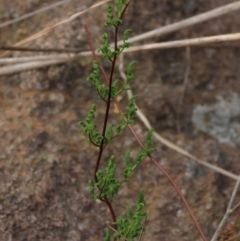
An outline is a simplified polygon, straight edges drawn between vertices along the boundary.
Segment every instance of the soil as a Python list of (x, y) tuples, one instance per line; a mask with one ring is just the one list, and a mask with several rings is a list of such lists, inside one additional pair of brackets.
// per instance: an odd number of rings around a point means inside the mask
[[(111, 223), (111, 217), (105, 205), (100, 202), (94, 202), (88, 193), (88, 180), (93, 178), (97, 150), (88, 141), (78, 123), (85, 118), (92, 103), (97, 103), (98, 107), (97, 119), (99, 127), (104, 116), (104, 105), (96, 93), (94, 88), (86, 79), (92, 69), (92, 57), (82, 57), (81, 59), (63, 64), (1, 77), (0, 84), (0, 241), (90, 241), (103, 240), (103, 230), (106, 225)], [(179, 118), (179, 104), (183, 91), (184, 74), (186, 67), (186, 49), (152, 50), (125, 55), (125, 65), (132, 60), (138, 60), (135, 70), (136, 80), (132, 85), (133, 93), (138, 95), (137, 103), (156, 130), (164, 137), (202, 159), (226, 169), (236, 174), (240, 173), (239, 156), (239, 144), (231, 145), (220, 143), (208, 134), (198, 130), (192, 121), (193, 108), (197, 105), (209, 105), (216, 102), (216, 97), (232, 91), (240, 95), (239, 42), (191, 48), (190, 73)], [(201, 239), (183, 203), (165, 176), (151, 163), (146, 163), (135, 171), (128, 184), (124, 185), (113, 204), (118, 216), (124, 214), (126, 205), (132, 206), (136, 201), (140, 187), (144, 190), (147, 204), (148, 216), (145, 224), (146, 230), (141, 240), (176, 240), (191, 241)], [(235, 181), (214, 172), (185, 157), (154, 140), (157, 151), (154, 156), (176, 182), (188, 201), (206, 237), (211, 238), (226, 210)], [(177, 0), (173, 1), (167, 0), (139, 0), (132, 2), (125, 16), (125, 21), (121, 33), (126, 27), (133, 29), (132, 36), (187, 18), (231, 2), (227, 0)], [(88, 24), (94, 46), (99, 46), (104, 28), (102, 23), (105, 19), (105, 7), (101, 6), (86, 13), (72, 22), (58, 27), (49, 34), (25, 45), (27, 47), (88, 48), (83, 28), (84, 23)], [(75, 1), (1, 29), (0, 45), (11, 45), (93, 4), (92, 0)], [(156, 37), (145, 42), (157, 42), (237, 32), (240, 26), (240, 12), (236, 11), (212, 20), (160, 37)], [(40, 8), (56, 1), (24, 0), (15, 2), (2, 0), (0, 4), (1, 23)], [(124, 149), (133, 148), (133, 157), (137, 152), (138, 146), (130, 131), (126, 130), (108, 146), (104, 154), (103, 163), (112, 154), (116, 155), (119, 166), (123, 167), (122, 161)], [(234, 225), (238, 215), (238, 210), (231, 214), (221, 240), (234, 240), (230, 237), (238, 233)], [(147, 131), (141, 120), (136, 119), (135, 129), (143, 141)], [(13, 52), (7, 55), (13, 57), (36, 55), (36, 53)], [(110, 119), (116, 123), (118, 115), (113, 112)], [(109, 71), (109, 64), (104, 62), (104, 67)], [(238, 193), (235, 202), (240, 199)], [(127, 104), (123, 99), (121, 105)], [(117, 71), (116, 78), (120, 78)]]

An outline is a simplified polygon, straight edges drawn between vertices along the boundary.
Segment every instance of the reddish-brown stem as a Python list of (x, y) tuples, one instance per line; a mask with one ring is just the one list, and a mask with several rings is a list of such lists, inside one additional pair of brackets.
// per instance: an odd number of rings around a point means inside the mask
[[(111, 76), (107, 79), (110, 80), (107, 82), (109, 87), (108, 98), (106, 102), (107, 103), (104, 120), (103, 128), (102, 133), (103, 139), (101, 142), (97, 160), (96, 163), (94, 174), (95, 180), (96, 183), (97, 181), (97, 176), (96, 174), (98, 170), (102, 155), (104, 147), (104, 139), (107, 126), (108, 119), (111, 102), (111, 87), (113, 79), (113, 75), (115, 67), (117, 56), (116, 52), (117, 50), (118, 31), (118, 27), (120, 25), (117, 25), (116, 27), (115, 25), (114, 42), (114, 47), (115, 53), (113, 59), (114, 60), (110, 59), (110, 61), (112, 64), (110, 75)], [(121, 14), (120, 18), (121, 20), (127, 8), (131, 1), (132, 0), (129, 0), (129, 1), (124, 8)], [(87, 27), (88, 26), (84, 25), (85, 31), (88, 31)], [(100, 66), (102, 65), (99, 62)]]
[[(100, 145), (99, 150), (98, 156), (96, 164), (94, 173), (95, 181), (96, 182), (98, 181), (97, 177), (97, 173), (101, 159), (102, 155), (105, 145), (104, 146), (105, 140), (105, 136), (106, 130), (109, 114), (110, 107), (111, 103), (111, 87), (112, 83), (113, 75), (114, 70), (116, 61), (116, 54), (115, 54), (113, 59), (111, 72), (110, 74), (108, 86), (109, 86), (108, 98), (106, 104), (106, 109), (105, 113), (104, 122), (102, 133), (102, 136), (103, 138)], [(107, 198), (103, 199), (99, 199), (103, 201), (107, 204), (107, 205), (112, 217), (113, 223), (116, 223), (116, 216), (111, 203)], [(114, 224), (114, 227), (117, 231), (117, 226), (118, 225)]]
[(121, 20), (123, 16), (131, 1), (132, 0), (129, 0), (122, 12), (120, 18)]
[[(115, 67), (117, 56), (117, 50), (118, 30), (118, 24), (115, 28), (114, 40), (115, 44), (115, 53), (113, 59), (110, 59), (111, 64), (112, 62), (111, 70), (108, 83), (109, 90), (108, 93), (108, 97), (106, 103), (106, 109), (105, 114), (103, 127), (102, 134), (103, 139), (102, 140), (99, 147), (99, 151), (95, 167), (94, 174), (95, 181), (97, 184), (98, 180), (97, 175), (97, 171), (98, 171), (102, 155), (105, 145), (105, 137), (107, 125), (112, 98), (111, 99), (112, 91), (112, 87), (111, 89), (113, 79), (113, 75)], [(107, 198), (101, 199), (100, 197), (100, 200), (104, 201), (107, 205), (110, 211), (112, 217), (113, 223), (116, 223), (116, 216), (111, 203)], [(128, 5), (128, 3), (125, 7), (121, 16), (122, 19), (122, 17)], [(114, 224), (115, 229), (117, 230), (117, 226), (118, 225)], [(85, 24), (84, 29), (85, 27), (85, 31), (87, 31), (87, 28)], [(101, 189), (100, 192), (102, 191)]]
[[(191, 218), (197, 229), (199, 233), (202, 238), (202, 240), (207, 241), (207, 240), (198, 223), (187, 201), (183, 195), (175, 182), (171, 177), (159, 163), (151, 156), (149, 156), (150, 160), (155, 164), (162, 173), (166, 176), (177, 192), (178, 194), (181, 198), (189, 213)], [(87, 40), (93, 56), (95, 60), (99, 62), (96, 54), (91, 42), (90, 37), (90, 36), (87, 25), (84, 25), (85, 30), (87, 38)], [(130, 124), (128, 126), (135, 137), (140, 146), (144, 149), (144, 147), (138, 136), (135, 131)], [(103, 68), (101, 64), (100, 63), (100, 68), (103, 75), (107, 83), (109, 84), (109, 80), (104, 69)], [(120, 113), (124, 113), (123, 112), (119, 103), (115, 97), (114, 101)]]
[[(109, 88), (106, 108), (103, 127), (102, 133), (103, 139), (101, 142), (98, 156), (95, 168), (94, 177), (95, 175), (95, 182), (97, 182), (97, 178), (96, 174), (98, 170), (102, 155), (104, 147), (104, 138), (106, 131), (107, 124), (108, 120), (110, 107), (111, 103), (111, 87), (113, 79), (113, 75), (115, 67), (117, 56), (115, 52), (113, 59), (109, 79), (109, 80), (108, 84)], [(117, 39), (118, 27), (115, 27), (115, 33), (114, 37), (115, 41), (115, 51), (117, 48)]]
[(113, 223), (114, 230), (115, 228), (117, 230), (116, 220), (116, 216), (111, 204), (111, 202), (107, 199), (99, 199), (104, 202), (105, 202), (109, 209), (112, 217)]
[[(110, 88), (112, 81), (112, 75), (113, 71), (111, 71), (110, 79), (109, 84), (109, 88), (108, 99), (106, 105), (107, 103), (105, 114), (103, 127), (102, 134), (103, 139), (102, 140), (100, 145), (99, 152), (95, 168), (94, 174), (95, 178), (95, 182), (97, 182), (97, 176), (96, 174), (98, 170), (100, 162), (102, 155), (103, 152), (105, 139), (104, 140), (107, 124), (109, 113), (111, 102), (111, 86)], [(115, 61), (117, 60), (114, 60), (113, 64), (115, 65)]]

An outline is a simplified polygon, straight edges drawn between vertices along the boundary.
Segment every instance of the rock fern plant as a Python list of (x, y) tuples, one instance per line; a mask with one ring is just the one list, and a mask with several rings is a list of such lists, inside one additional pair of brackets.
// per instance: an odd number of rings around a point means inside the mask
[(115, 98), (121, 93), (129, 89), (129, 83), (135, 79), (133, 72), (133, 67), (138, 62), (134, 61), (129, 63), (126, 72), (127, 79), (122, 82), (114, 79), (114, 72), (116, 64), (116, 60), (125, 48), (129, 47), (128, 36), (131, 31), (130, 29), (124, 30), (122, 44), (118, 45), (118, 33), (119, 27), (122, 23), (123, 16), (130, 2), (129, 0), (115, 0), (115, 9), (111, 5), (107, 6), (107, 19), (105, 25), (114, 29), (114, 49), (110, 49), (110, 42), (107, 33), (104, 33), (102, 37), (103, 41), (103, 45), (98, 51), (102, 54), (104, 58), (110, 61), (111, 69), (109, 76), (109, 84), (107, 85), (100, 80), (100, 63), (96, 59), (93, 63), (93, 70), (88, 79), (95, 87), (98, 95), (106, 105), (104, 120), (103, 121), (102, 132), (97, 131), (98, 128), (94, 122), (97, 105), (93, 104), (86, 118), (79, 123), (83, 128), (91, 143), (98, 148), (98, 154), (94, 174), (94, 179), (89, 181), (89, 192), (94, 200), (98, 199), (107, 205), (112, 217), (112, 229), (106, 228), (104, 241), (117, 240), (126, 240), (131, 241), (138, 237), (144, 231), (143, 222), (146, 216), (146, 211), (144, 211), (145, 203), (143, 190), (140, 190), (136, 206), (132, 209), (126, 205), (126, 215), (117, 217), (114, 209), (112, 203), (114, 196), (118, 194), (119, 190), (124, 182), (128, 182), (129, 178), (136, 167), (140, 165), (145, 158), (152, 153), (155, 149), (151, 147), (151, 140), (152, 130), (149, 131), (146, 137), (144, 147), (139, 149), (136, 160), (131, 160), (131, 150), (127, 150), (124, 157), (125, 167), (122, 173), (122, 179), (119, 181), (115, 174), (117, 167), (114, 154), (110, 156), (104, 171), (99, 168), (103, 153), (108, 144), (122, 132), (130, 124), (135, 124), (134, 119), (137, 109), (134, 103), (135, 95), (128, 102), (127, 110), (121, 114), (118, 125), (116, 126), (109, 122), (109, 117), (110, 107)]
[[(128, 101), (127, 110), (123, 112), (116, 98), (121, 93), (129, 89), (129, 83), (135, 79), (133, 72), (133, 67), (138, 62), (134, 61), (130, 62), (126, 70), (126, 80), (120, 81), (114, 79), (114, 72), (117, 59), (124, 49), (129, 47), (128, 36), (131, 31), (130, 28), (124, 31), (121, 44), (118, 44), (118, 31), (121, 24), (123, 16), (131, 0), (115, 0), (115, 7), (107, 6), (107, 20), (104, 24), (114, 29), (114, 45), (113, 50), (110, 46), (110, 42), (107, 34), (103, 33), (103, 44), (99, 51), (105, 59), (109, 60), (111, 67), (110, 73), (108, 77), (97, 57), (91, 42), (87, 26), (85, 24), (85, 29), (89, 46), (95, 60), (93, 63), (93, 70), (88, 79), (95, 87), (98, 94), (106, 106), (101, 132), (97, 131), (99, 129), (94, 122), (97, 105), (93, 104), (85, 120), (79, 123), (83, 128), (91, 143), (98, 148), (98, 153), (95, 166), (94, 175), (94, 179), (89, 181), (89, 192), (94, 200), (98, 199), (107, 205), (112, 217), (112, 225), (105, 229), (105, 236), (104, 241), (132, 241), (139, 237), (141, 240), (141, 233), (144, 231), (143, 222), (146, 216), (144, 194), (140, 189), (138, 201), (133, 209), (126, 205), (126, 216), (117, 216), (112, 204), (114, 197), (118, 192), (124, 182), (128, 182), (131, 175), (135, 168), (141, 164), (144, 159), (148, 156), (154, 165), (162, 172), (172, 185), (182, 200), (189, 213), (191, 218), (203, 241), (207, 240), (196, 219), (186, 199), (175, 182), (160, 164), (151, 155), (156, 149), (151, 147), (151, 137), (153, 130), (149, 130), (143, 144), (131, 125), (135, 123), (133, 118), (136, 114), (137, 109), (134, 102), (136, 96), (134, 96)], [(114, 155), (110, 156), (105, 169), (100, 169), (100, 164), (102, 161), (103, 152), (110, 142), (120, 134), (127, 126), (128, 126), (136, 139), (140, 147), (136, 160), (131, 160), (130, 155), (132, 150), (126, 150), (124, 157), (125, 167), (123, 171), (121, 181), (115, 176), (116, 168), (121, 169), (116, 164)], [(109, 121), (109, 113), (112, 102), (115, 102), (121, 114), (118, 125), (115, 125)], [(107, 84), (104, 84), (100, 79), (101, 72)]]

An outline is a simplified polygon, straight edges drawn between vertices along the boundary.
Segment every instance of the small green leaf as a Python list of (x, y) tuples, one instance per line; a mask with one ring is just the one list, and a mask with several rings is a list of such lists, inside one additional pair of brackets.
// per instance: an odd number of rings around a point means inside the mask
[(128, 40), (128, 35), (133, 31), (130, 29), (126, 29), (123, 34), (123, 40), (126, 41)]
[(141, 190), (139, 194), (139, 196), (138, 200), (136, 204), (135, 211), (131, 210), (132, 209), (128, 206), (126, 207), (127, 215), (128, 213), (128, 218), (122, 217), (124, 216), (119, 216), (116, 223), (118, 227), (118, 233), (120, 234), (115, 233), (114, 236), (116, 238), (121, 238), (122, 235), (126, 240), (134, 240), (134, 238), (139, 237), (140, 233), (145, 230), (144, 229), (144, 228), (141, 224), (141, 223), (146, 216), (146, 212), (141, 210), (145, 207), (145, 203), (143, 191)]
[(88, 180), (90, 181), (87, 183), (89, 183), (89, 187), (88, 191), (91, 195), (94, 201), (95, 200), (98, 198), (96, 194), (95, 193), (95, 185), (93, 181), (92, 180)]
[(110, 230), (107, 228), (103, 229), (105, 230), (105, 234), (104, 241), (110, 241)]
[(129, 84), (130, 81), (134, 79), (135, 79), (135, 77), (133, 73), (133, 69), (134, 65), (138, 62), (136, 61), (131, 61), (128, 66), (127, 69), (127, 73), (126, 84)]
[(109, 124), (107, 127), (105, 137), (106, 143), (109, 143), (111, 141), (112, 137), (113, 126), (115, 126), (113, 124)]

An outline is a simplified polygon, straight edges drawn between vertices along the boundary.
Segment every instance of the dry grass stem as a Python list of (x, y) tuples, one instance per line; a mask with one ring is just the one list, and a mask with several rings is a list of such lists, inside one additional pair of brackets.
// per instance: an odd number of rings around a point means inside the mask
[(240, 33), (233, 33), (231, 34), (227, 34), (214, 36), (206, 37), (202, 37), (190, 39), (180, 40), (166, 42), (160, 43), (144, 44), (146, 45), (134, 46), (129, 48), (124, 51), (124, 53), (139, 51), (147, 50), (160, 49), (176, 48), (190, 46), (194, 46), (212, 43), (216, 43), (230, 41), (235, 41), (240, 39)]
[(182, 94), (180, 98), (179, 105), (179, 107), (177, 111), (177, 129), (178, 133), (180, 132), (181, 118), (181, 113), (184, 97), (188, 82), (189, 78), (190, 69), (191, 57), (190, 48), (188, 45), (186, 48), (186, 67), (184, 75), (183, 89)]
[(239, 175), (231, 196), (230, 201), (229, 201), (227, 209), (224, 215), (222, 220), (219, 225), (212, 238), (211, 241), (216, 241), (222, 229), (225, 224), (228, 217), (231, 212), (232, 212), (231, 207), (237, 192), (238, 186), (239, 188), (240, 180), (240, 175)]
[(230, 208), (232, 209), (228, 211), (231, 213), (237, 209), (240, 205), (240, 202), (232, 208)]
[(159, 28), (136, 36), (131, 38), (129, 38), (128, 42), (132, 43), (143, 40), (153, 37), (157, 36), (161, 36), (165, 34), (173, 32), (183, 28), (187, 27), (206, 21), (223, 15), (240, 9), (240, 1), (236, 1), (236, 2), (225, 5), (206, 12), (184, 20), (165, 26)]
[(81, 49), (75, 48), (40, 48), (22, 47), (4, 46), (0, 46), (0, 50), (20, 51), (23, 52), (45, 52), (50, 53), (48, 52), (63, 53), (77, 53), (85, 50)]
[[(219, 35), (217, 36), (205, 37), (190, 39), (174, 41), (159, 43), (148, 44), (144, 45), (131, 47), (125, 50), (124, 49), (124, 53), (128, 53), (130, 52), (147, 50), (160, 49), (179, 47), (194, 46), (203, 44), (220, 42), (227, 41), (234, 41), (240, 39), (240, 33), (235, 33), (233, 34)], [(58, 54), (41, 56), (37, 56), (17, 58), (0, 58), (0, 64), (10, 64), (26, 62), (38, 61), (42, 61), (42, 65), (40, 64), (35, 68), (39, 68), (55, 64), (53, 60), (57, 63), (63, 63), (82, 56), (90, 56), (92, 52), (88, 51), (84, 51), (77, 54)], [(13, 65), (12, 67), (7, 69), (0, 68), (0, 76), (3, 75), (11, 74), (19, 72), (20, 69), (16, 66)], [(30, 62), (28, 69), (29, 71), (31, 68), (31, 64)], [(100, 55), (99, 52), (95, 54)], [(46, 63), (43, 61), (46, 60)], [(51, 62), (48, 61), (51, 60)]]
[[(69, 22), (75, 19), (85, 13), (94, 8), (99, 7), (99, 6), (104, 4), (112, 0), (104, 0), (97, 3), (86, 9), (74, 14), (68, 18), (61, 21), (56, 24), (53, 25), (49, 27), (44, 29), (37, 33), (13, 45), (15, 46), (19, 46), (26, 43), (34, 40), (48, 33), (53, 29), (58, 26)], [(9, 52), (7, 51), (6, 51), (1, 54), (0, 53), (0, 57), (6, 56), (5, 55)]]
[(41, 68), (58, 64), (64, 63), (80, 57), (83, 56), (88, 56), (90, 52), (83, 52), (78, 55), (71, 55), (57, 56), (50, 58), (47, 56), (32, 57), (16, 58), (11, 58), (1, 59), (0, 57), (0, 65), (4, 63), (4, 64), (8, 64), (8, 66), (2, 67), (0, 69), (0, 76), (18, 73), (24, 71)]
[(64, 4), (71, 2), (73, 0), (62, 0), (64, 1), (60, 1), (45, 7), (39, 9), (24, 15), (9, 21), (5, 22), (1, 24), (0, 23), (0, 28), (2, 28), (16, 23), (23, 20), (31, 17), (40, 13), (57, 7)]
[[(5, 75), (17, 73), (21, 71), (28, 70), (35, 68), (40, 68), (52, 65), (66, 62), (82, 56), (87, 56), (91, 55), (91, 51), (85, 51), (77, 54), (63, 54), (42, 56), (38, 56), (18, 58), (4, 58), (0, 59), (0, 64), (13, 64), (17, 63), (30, 62), (29, 64), (26, 63), (24, 68), (20, 68), (16, 65), (5, 67), (0, 68), (0, 76)], [(163, 43), (148, 44), (146, 45), (131, 47), (123, 52), (127, 53), (135, 51), (148, 50), (159, 48), (170, 48), (177, 47), (190, 46), (200, 44), (217, 42), (226, 41), (232, 41), (240, 38), (240, 33), (235, 34), (219, 35), (220, 36), (205, 37), (193, 39), (174, 41)], [(32, 64), (33, 61), (39, 61), (39, 64)]]
[[(25, 71), (33, 69), (36, 69), (44, 67), (53, 65), (62, 63), (63, 61), (61, 59), (57, 60), (58, 59), (55, 59), (51, 60), (47, 60), (43, 62), (39, 61), (33, 62), (28, 63), (30, 62), (20, 64), (16, 64), (14, 67), (10, 65), (11, 66), (2, 67), (0, 70), (0, 76), (2, 75), (18, 73), (19, 72)], [(65, 62), (65, 59), (64, 60)]]
[[(171, 32), (176, 31), (185, 27), (191, 26), (198, 23), (209, 20), (210, 19), (215, 18), (233, 11), (240, 9), (240, 1), (239, 1), (229, 4), (223, 6), (195, 16), (178, 22), (176, 23), (161, 27), (157, 29), (141, 34), (127, 40), (131, 43), (146, 39), (151, 37), (163, 35)], [(92, 9), (106, 3), (110, 1), (111, 0), (104, 0), (100, 2), (93, 5), (89, 8), (79, 12), (73, 15), (68, 18), (63, 20), (56, 24), (50, 27), (46, 28), (39, 32), (15, 44), (14, 46), (19, 46), (23, 44), (38, 38), (44, 35), (54, 28), (64, 23), (65, 23), (69, 22), (83, 14), (91, 9)], [(8, 52), (8, 51), (3, 52), (0, 56), (1, 57), (5, 56)], [(119, 44), (123, 41), (121, 41), (117, 44)]]
[[(25, 57), (7, 58), (0, 58), (0, 65), (18, 64), (21, 63), (29, 63), (37, 61), (39, 62), (43, 61), (42, 62), (50, 60), (55, 60), (64, 59), (65, 61), (70, 60), (67, 58), (72, 58), (76, 56), (74, 55), (73, 57), (71, 54), (67, 55), (63, 54), (65, 55), (49, 55), (51, 56), (46, 55), (34, 56)], [(14, 66), (15, 65), (11, 66), (14, 67)]]
[[(211, 164), (205, 161), (199, 159), (175, 144), (166, 139), (156, 132), (154, 130), (153, 135), (153, 136), (164, 145), (173, 150), (191, 159), (208, 168), (216, 172), (226, 176), (232, 179), (237, 180), (239, 179), (238, 176), (232, 173), (217, 166)], [(146, 127), (147, 129), (151, 129), (153, 128), (147, 118), (138, 106), (136, 104), (137, 110), (137, 115)], [(123, 70), (123, 55), (120, 55), (119, 60), (120, 61), (119, 66), (119, 71), (122, 78), (125, 80), (126, 76)], [(128, 98), (131, 98), (133, 95), (131, 90), (127, 90)]]
[(183, 89), (182, 94), (180, 98), (179, 105), (177, 112), (177, 128), (178, 134), (181, 130), (181, 113), (182, 109), (183, 101), (187, 86), (189, 77), (190, 70), (191, 58), (190, 48), (188, 45), (186, 48), (186, 59), (185, 57), (186, 63), (186, 67), (183, 80)]

